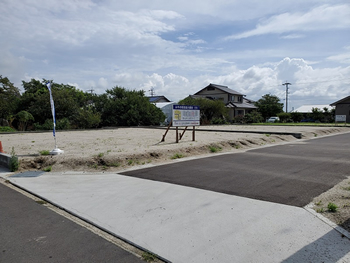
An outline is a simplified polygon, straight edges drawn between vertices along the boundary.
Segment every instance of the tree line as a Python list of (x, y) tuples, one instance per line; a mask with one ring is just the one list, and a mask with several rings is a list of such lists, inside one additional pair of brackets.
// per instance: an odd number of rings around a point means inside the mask
[[(56, 129), (85, 129), (112, 126), (138, 126), (159, 125), (165, 118), (163, 112), (153, 104), (150, 103), (143, 91), (129, 90), (117, 86), (111, 89), (107, 89), (105, 93), (98, 95), (82, 91), (70, 85), (64, 84), (52, 83), (51, 88), (55, 106), (56, 118)], [(42, 81), (32, 79), (28, 82), (22, 81), (24, 92), (20, 94), (20, 90), (11, 83), (9, 79), (0, 75), (0, 126), (9, 126), (19, 130), (48, 130), (53, 129), (53, 120), (49, 96), (49, 91), (46, 85), (47, 80), (43, 79)]]
[[(129, 90), (116, 86), (111, 89), (107, 89), (104, 94), (98, 95), (82, 91), (70, 85), (64, 84), (52, 83), (51, 88), (56, 110), (56, 129), (86, 129), (113, 126), (141, 126), (158, 125), (164, 122), (165, 116), (161, 109), (152, 104), (145, 95), (144, 91)], [(0, 126), (9, 126), (21, 131), (26, 130), (53, 130), (53, 124), (49, 94), (45, 78), (41, 81), (33, 79), (27, 82), (22, 80), (24, 92), (20, 93), (19, 89), (7, 78), (0, 75)], [(258, 108), (241, 116), (237, 116), (230, 120), (228, 114), (228, 109), (222, 101), (203, 98), (194, 98), (190, 96), (180, 101), (179, 104), (186, 105), (196, 105), (200, 107), (202, 125), (208, 124), (245, 123), (254, 123), (265, 122), (270, 116), (278, 116), (281, 122), (299, 122), (306, 119), (313, 121), (334, 122), (334, 110), (330, 111), (326, 108), (322, 109), (315, 108), (307, 115), (297, 112), (287, 113), (283, 112), (283, 104), (276, 95), (266, 94), (253, 104)]]

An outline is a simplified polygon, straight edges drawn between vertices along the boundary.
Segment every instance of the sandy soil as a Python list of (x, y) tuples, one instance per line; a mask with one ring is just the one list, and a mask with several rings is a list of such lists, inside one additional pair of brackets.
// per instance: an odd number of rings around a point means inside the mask
[[(201, 126), (200, 128), (213, 131), (203, 131), (197, 130), (195, 141), (192, 141), (192, 130), (186, 131), (179, 143), (175, 143), (175, 130), (169, 130), (164, 142), (160, 142), (166, 130), (162, 129), (140, 128), (124, 128), (76, 131), (60, 131), (56, 132), (57, 145), (59, 149), (64, 150), (64, 154), (55, 156), (42, 155), (43, 151), (51, 151), (56, 147), (52, 132), (34, 133), (0, 134), (0, 138), (5, 152), (10, 153), (13, 148), (20, 159), (20, 171), (52, 169), (52, 171), (72, 171), (101, 172), (105, 171), (109, 172), (123, 170), (133, 167), (152, 164), (172, 162), (177, 158), (212, 155), (218, 152), (236, 152), (255, 147), (298, 140), (290, 135), (279, 135), (269, 134), (273, 132), (291, 132), (302, 133), (302, 139), (308, 139), (336, 133), (349, 132), (349, 128), (344, 127), (272, 126), (246, 126), (229, 125), (225, 126)], [(350, 231), (350, 177), (314, 200), (314, 209), (337, 224)], [(327, 206), (330, 201), (339, 207), (335, 213), (327, 212)], [(247, 133), (249, 131), (262, 133)]]

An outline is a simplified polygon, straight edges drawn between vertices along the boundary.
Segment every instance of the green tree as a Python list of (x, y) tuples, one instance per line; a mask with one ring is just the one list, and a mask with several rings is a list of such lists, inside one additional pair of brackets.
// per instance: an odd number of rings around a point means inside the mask
[(321, 109), (317, 108), (312, 108), (312, 111), (311, 116), (314, 120), (318, 121), (322, 121), (324, 119), (324, 115)]
[[(89, 104), (91, 100), (91, 96), (81, 91), (70, 85), (62, 84), (52, 83), (51, 87), (55, 108), (55, 114), (57, 126), (66, 129), (70, 127), (83, 128), (90, 128), (96, 126), (96, 118), (99, 114), (90, 109)], [(47, 86), (46, 87), (47, 80), (40, 81), (33, 79), (28, 82), (22, 82), (25, 91), (22, 96), (20, 110), (26, 110), (32, 114), (36, 122), (35, 126), (39, 129), (46, 129), (51, 126), (49, 121), (52, 117), (49, 92)], [(84, 116), (90, 120), (83, 121)]]
[(260, 112), (264, 119), (266, 119), (272, 116), (277, 116), (277, 114), (283, 112), (283, 103), (281, 103), (279, 98), (277, 96), (269, 94), (265, 94), (267, 95), (262, 96), (262, 98), (258, 100), (255, 104), (258, 108), (258, 112)]
[(23, 131), (25, 131), (28, 123), (30, 121), (34, 121), (34, 117), (29, 112), (25, 111), (20, 111), (20, 112), (16, 114), (16, 118), (19, 122), (18, 126), (18, 130)]
[(278, 116), (280, 120), (280, 122), (284, 123), (289, 122), (291, 122), (291, 113), (282, 112), (282, 113), (277, 114), (277, 118)]
[(304, 119), (304, 117), (302, 113), (298, 112), (291, 112), (291, 118), (293, 121), (294, 122), (299, 122)]
[(228, 118), (228, 110), (223, 102), (218, 100), (210, 100), (206, 98), (193, 98), (189, 96), (189, 97), (186, 98), (180, 101), (179, 102), (180, 105), (190, 105), (199, 106), (200, 108), (200, 113), (201, 115), (200, 120), (201, 124), (202, 124), (225, 123)]
[(80, 109), (79, 108), (78, 113), (75, 117), (74, 121), (74, 125), (76, 125), (76, 128), (82, 128), (86, 129), (91, 128), (97, 128), (99, 125), (101, 121), (101, 114), (99, 113), (95, 113), (91, 108), (87, 108), (85, 109)]
[(246, 123), (260, 123), (264, 120), (261, 114), (257, 111), (253, 111), (244, 115), (243, 120)]
[(106, 95), (103, 95), (96, 99), (96, 108), (101, 111), (102, 125), (109, 126), (125, 126), (146, 125), (144, 126), (153, 125), (158, 125), (165, 120), (165, 116), (162, 111), (153, 104), (150, 103), (148, 98), (144, 96), (144, 91), (128, 90), (118, 86), (106, 90)]
[(21, 96), (18, 88), (13, 85), (7, 77), (2, 77), (2, 75), (0, 75), (0, 119), (4, 119), (11, 123), (12, 117), (16, 114), (20, 99)]

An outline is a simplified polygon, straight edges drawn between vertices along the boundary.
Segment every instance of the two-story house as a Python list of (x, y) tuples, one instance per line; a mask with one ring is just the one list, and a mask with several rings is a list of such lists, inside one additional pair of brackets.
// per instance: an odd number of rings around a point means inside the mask
[(245, 95), (231, 89), (226, 86), (219, 85), (215, 84), (210, 84), (204, 88), (193, 95), (204, 97), (209, 99), (218, 100), (222, 101), (229, 109), (229, 116), (231, 120), (237, 116), (243, 116), (248, 113), (252, 111), (257, 109), (252, 100), (245, 98)]

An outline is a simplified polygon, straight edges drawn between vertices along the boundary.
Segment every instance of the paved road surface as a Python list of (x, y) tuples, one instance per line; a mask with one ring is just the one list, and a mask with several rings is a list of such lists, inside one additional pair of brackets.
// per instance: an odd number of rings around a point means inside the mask
[(119, 174), (113, 173), (62, 173), (20, 174), (7, 178), (12, 182), (116, 234), (173, 262), (337, 262), (350, 262), (350, 241), (326, 222), (322, 221), (314, 211), (300, 206), (309, 202), (315, 195), (328, 189), (348, 175), (350, 170), (349, 158), (350, 134), (339, 135), (266, 148), (255, 149), (244, 153), (221, 155), (192, 161), (188, 161)]
[(308, 204), (313, 198), (326, 191), (349, 176), (350, 166), (350, 133), (314, 139), (305, 142), (253, 149), (244, 153), (221, 155), (160, 166), (121, 173), (124, 175), (193, 187), (208, 190), (245, 197), (278, 203), (302, 207)]
[(0, 261), (5, 263), (14, 262), (18, 263), (23, 262), (27, 263), (34, 262), (123, 262), (127, 263), (138, 262), (144, 262), (135, 256), (102, 238), (83, 227), (56, 213), (44, 206), (37, 203), (33, 200), (14, 190), (0, 183)]

